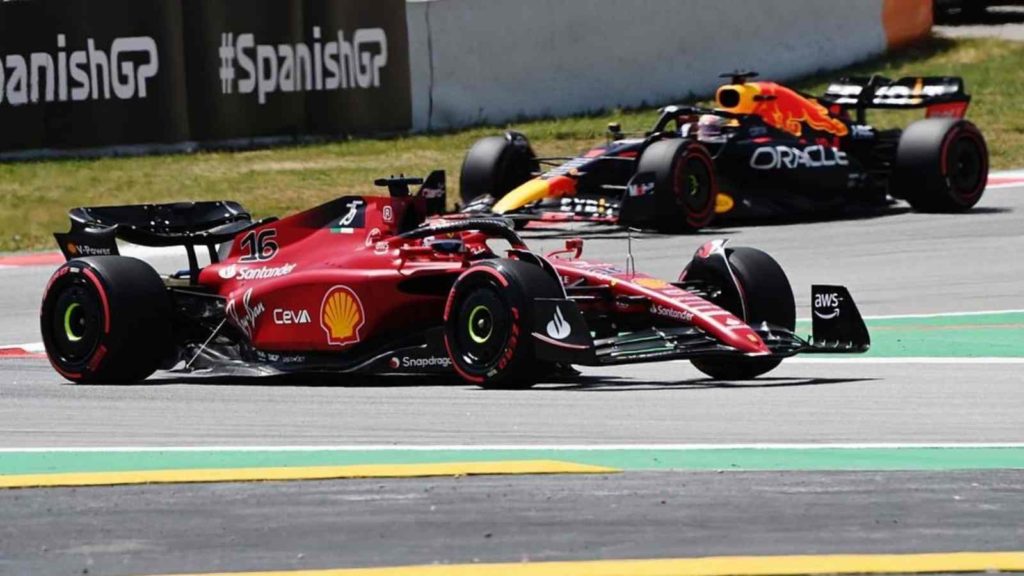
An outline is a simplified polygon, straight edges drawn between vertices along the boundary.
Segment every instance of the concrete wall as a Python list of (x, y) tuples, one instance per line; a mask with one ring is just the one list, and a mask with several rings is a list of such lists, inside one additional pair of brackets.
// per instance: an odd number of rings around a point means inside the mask
[(684, 98), (691, 93), (708, 95), (720, 82), (717, 74), (739, 68), (758, 70), (763, 77), (781, 80), (849, 64), (885, 51), (888, 46), (928, 34), (931, 0), (409, 0), (407, 7), (413, 95), (413, 129), (440, 129), (482, 123), (498, 123), (518, 118), (570, 114), (618, 106), (666, 103)]

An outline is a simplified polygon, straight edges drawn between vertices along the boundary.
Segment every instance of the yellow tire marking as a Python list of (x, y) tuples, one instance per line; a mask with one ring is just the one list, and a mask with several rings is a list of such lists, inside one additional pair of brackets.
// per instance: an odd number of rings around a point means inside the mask
[(681, 576), (778, 576), (804, 574), (890, 574), (1012, 571), (1024, 571), (1024, 552), (960, 552), (956, 553), (772, 556), (748, 556), (669, 559), (487, 564), (432, 565), (374, 568), (245, 572), (181, 575), (176, 576)]
[(525, 460), (515, 461), (434, 463), (430, 464), (387, 464), (299, 467), (206, 469), (163, 470), (37, 474), (0, 476), (0, 488), (25, 488), (103, 486), (137, 484), (227, 482), (306, 480), (481, 475), (600, 473), (618, 473), (618, 469), (552, 460)]

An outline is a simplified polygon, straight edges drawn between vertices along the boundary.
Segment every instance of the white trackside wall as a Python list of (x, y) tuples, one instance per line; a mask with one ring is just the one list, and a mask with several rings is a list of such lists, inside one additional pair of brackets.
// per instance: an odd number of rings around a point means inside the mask
[(411, 62), (414, 130), (434, 130), (484, 123), (499, 123), (526, 117), (556, 116), (610, 108), (663, 104), (684, 99), (691, 94), (708, 96), (720, 82), (717, 74), (739, 68), (758, 70), (763, 78), (784, 80), (853, 63), (885, 51), (888, 45), (882, 10), (890, 0), (408, 0), (407, 9)]

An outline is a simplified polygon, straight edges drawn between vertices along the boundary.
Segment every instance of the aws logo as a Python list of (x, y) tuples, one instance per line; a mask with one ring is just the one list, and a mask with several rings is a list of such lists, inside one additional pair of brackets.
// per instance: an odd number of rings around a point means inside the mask
[(343, 346), (359, 342), (360, 338), (359, 331), (365, 321), (365, 315), (363, 307), (357, 295), (348, 286), (338, 285), (329, 289), (325, 295), (322, 303), (320, 315), (321, 325), (327, 336), (328, 344)]
[(814, 315), (821, 319), (828, 320), (836, 318), (840, 315), (840, 303), (842, 299), (837, 293), (819, 293), (814, 295)]

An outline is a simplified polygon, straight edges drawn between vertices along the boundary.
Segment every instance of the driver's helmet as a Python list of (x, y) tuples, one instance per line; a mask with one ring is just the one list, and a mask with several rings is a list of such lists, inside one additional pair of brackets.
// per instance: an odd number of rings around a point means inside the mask
[(717, 142), (724, 142), (726, 138), (724, 129), (732, 124), (730, 119), (713, 114), (702, 114), (698, 121), (698, 139), (702, 141)]

